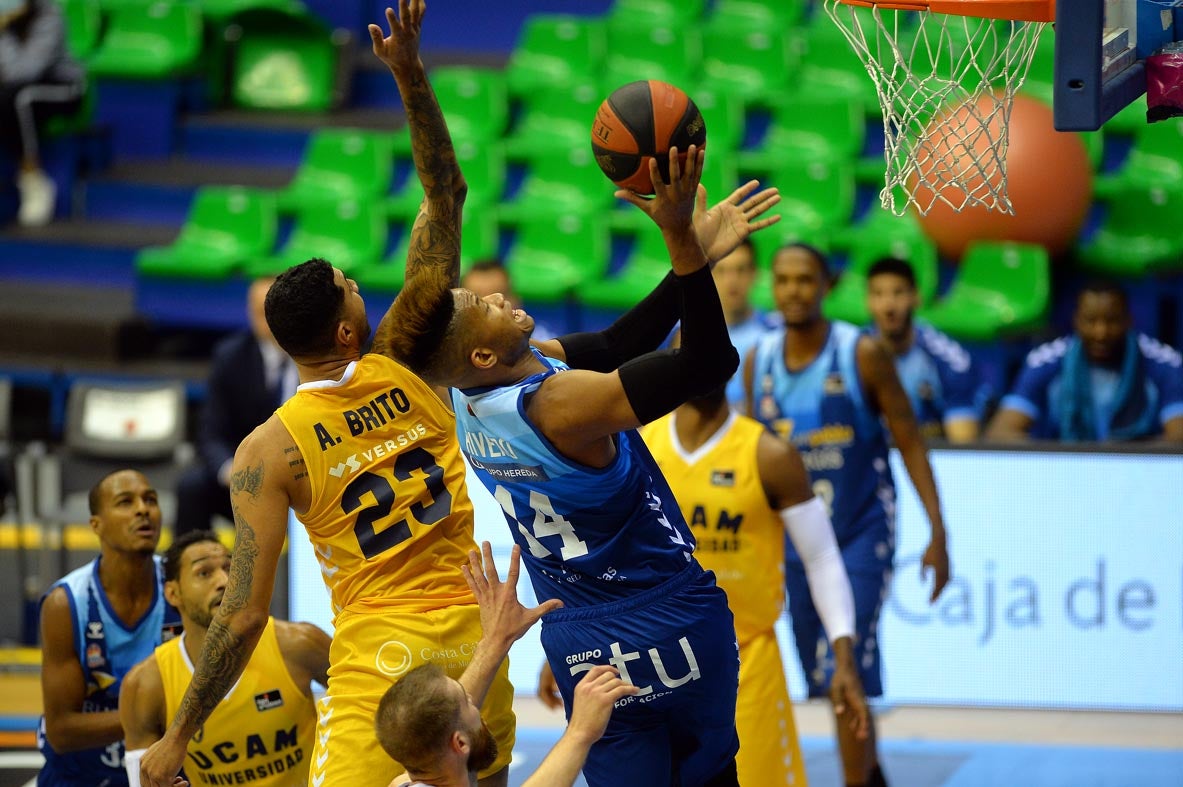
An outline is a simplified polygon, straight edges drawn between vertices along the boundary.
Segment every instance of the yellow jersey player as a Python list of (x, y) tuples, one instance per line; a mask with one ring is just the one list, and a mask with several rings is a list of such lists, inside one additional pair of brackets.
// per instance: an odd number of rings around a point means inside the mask
[[(265, 628), (276, 569), (285, 537), (288, 508), (295, 510), (318, 554), (335, 613), (327, 695), (318, 706), (319, 720), (309, 776), (310, 785), (384, 787), (403, 769), (377, 745), (373, 721), (379, 699), (394, 681), (421, 663), (436, 663), (452, 678), (462, 675), (481, 633), (478, 607), (458, 568), (474, 548), (472, 515), (452, 414), (439, 394), (407, 369), (421, 363), (405, 334), (417, 328), (407, 316), (416, 278), (428, 274), (458, 282), (461, 210), (466, 191), (445, 122), (418, 54), (424, 7), (422, 0), (401, 0), (399, 14), (387, 8), (390, 35), (370, 25), (374, 53), (391, 69), (404, 104), (416, 169), (426, 196), (413, 226), (407, 262), (407, 288), (378, 325), (371, 353), (361, 355), (369, 334), (365, 307), (354, 282), (324, 260), (310, 260), (279, 275), (268, 294), (264, 310), (274, 337), (296, 364), (301, 384), (292, 399), (242, 442), (235, 456), (230, 487), (238, 541), (224, 599), (211, 625), (192, 682), (167, 732), (140, 760), (143, 787), (171, 784), (185, 757), (185, 747), (236, 680)], [(483, 712), (501, 753), (480, 775), (483, 786), (505, 785), (514, 741), (513, 690), (503, 663), (485, 701)]]
[[(192, 785), (251, 783), (263, 787), (303, 787), (306, 783), (317, 717), (310, 682), (326, 683), (330, 642), (328, 635), (312, 624), (271, 620), (240, 679), (210, 716), (201, 732), (189, 742), (186, 773)], [(125, 759), (130, 787), (139, 787), (139, 760), (144, 750), (162, 736), (192, 678), (194, 660), (200, 652), (209, 625), (225, 591), (231, 555), (211, 531), (191, 531), (175, 540), (162, 559), (165, 600), (179, 611), (184, 628), (182, 635), (163, 644), (126, 676), (120, 692), (120, 717), (127, 747)]]
[(808, 474), (796, 450), (766, 432), (759, 422), (731, 411), (723, 387), (642, 428), (640, 433), (667, 480), (698, 543), (694, 554), (704, 567), (712, 570), (727, 595), (734, 617), (741, 662), (736, 720), (740, 743), (737, 765), (739, 784), (790, 785), (801, 787), (807, 783), (774, 626), (783, 606), (783, 545), (786, 531), (804, 559), (810, 590), (835, 650), (837, 664), (831, 691), (837, 707), (843, 706), (851, 727), (865, 730), (868, 713), (853, 655), (854, 606), (851, 589), (825, 508), (811, 491)]

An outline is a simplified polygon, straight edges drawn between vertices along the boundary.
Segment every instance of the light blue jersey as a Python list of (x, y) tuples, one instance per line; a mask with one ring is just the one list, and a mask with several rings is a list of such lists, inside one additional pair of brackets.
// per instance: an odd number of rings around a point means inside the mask
[(525, 416), (525, 400), (547, 377), (567, 369), (564, 363), (538, 355), (548, 369), (510, 386), (485, 389), (452, 390), (461, 447), (477, 475), (503, 509), (513, 535), (520, 547), (539, 600), (559, 598), (569, 607), (617, 601), (672, 578), (691, 562), (695, 541), (660, 470), (639, 436), (632, 430), (617, 434), (617, 456), (607, 468), (590, 468), (563, 457)]
[[(60, 586), (65, 589), (74, 621), (74, 642), (86, 683), (86, 695), (81, 712), (90, 713), (117, 710), (119, 694), (124, 676), (138, 663), (151, 655), (156, 647), (180, 632), (180, 614), (164, 600), (161, 557), (155, 556), (158, 579), (152, 604), (142, 618), (129, 628), (115, 615), (99, 578), (100, 557), (75, 570), (56, 582), (47, 593)], [(61, 754), (54, 751), (45, 737), (45, 721), (43, 717), (39, 726), (38, 743), (46, 762), (38, 777), (38, 785), (61, 787), (81, 786), (96, 787), (113, 787), (129, 784), (123, 762), (124, 747), (121, 741), (103, 747)]]
[(754, 311), (745, 321), (727, 327), (731, 343), (735, 347), (740, 359), (740, 367), (728, 382), (726, 389), (726, 396), (731, 408), (741, 412), (746, 412), (746, 400), (743, 379), (743, 366), (751, 349), (762, 335), (781, 326), (783, 321), (779, 314)]
[[(867, 553), (856, 557), (870, 565), (890, 562), (894, 539), (895, 488), (887, 457), (887, 444), (880, 418), (866, 403), (856, 363), (856, 345), (863, 332), (849, 323), (833, 322), (823, 349), (806, 368), (790, 373), (784, 364), (785, 328), (765, 334), (757, 344), (753, 377), (755, 417), (783, 439), (789, 440), (798, 449), (812, 478), (814, 493), (829, 506), (836, 537), (846, 553), (846, 546), (871, 530), (887, 531), (867, 545)], [(801, 563), (790, 541), (787, 553), (791, 561)]]
[(915, 327), (915, 341), (906, 353), (895, 357), (895, 366), (902, 385), (911, 403), (920, 431), (927, 437), (943, 437), (945, 421), (965, 419), (975, 420), (979, 417), (975, 400), (978, 395), (978, 387), (969, 353), (957, 342), (929, 325), (917, 323)]

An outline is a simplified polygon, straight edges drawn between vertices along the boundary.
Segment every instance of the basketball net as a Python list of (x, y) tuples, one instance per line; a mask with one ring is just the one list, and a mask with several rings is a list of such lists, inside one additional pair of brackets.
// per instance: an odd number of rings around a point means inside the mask
[(1014, 96), (1025, 79), (1045, 23), (959, 16), (927, 10), (903, 11), (877, 7), (857, 7), (841, 0), (825, 0), (824, 8), (854, 48), (874, 82), (883, 113), (886, 170), (885, 185), (880, 194), (883, 207), (900, 216), (912, 205), (922, 216), (940, 201), (958, 212), (975, 205), (1009, 214), (1014, 212), (1007, 196), (1006, 165), (1009, 119)]

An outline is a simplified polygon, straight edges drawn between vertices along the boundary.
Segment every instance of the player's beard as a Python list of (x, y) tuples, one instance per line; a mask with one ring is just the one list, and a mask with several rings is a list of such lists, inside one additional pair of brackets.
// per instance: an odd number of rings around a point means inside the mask
[(480, 728), (472, 737), (472, 745), (468, 763), (468, 771), (473, 772), (478, 772), (486, 769), (493, 765), (498, 755), (498, 749), (497, 744), (486, 724), (482, 720)]

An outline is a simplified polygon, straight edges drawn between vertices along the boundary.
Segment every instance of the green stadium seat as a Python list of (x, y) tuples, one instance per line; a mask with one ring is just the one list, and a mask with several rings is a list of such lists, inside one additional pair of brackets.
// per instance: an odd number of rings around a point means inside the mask
[[(779, 188), (782, 200), (777, 209), (784, 217), (781, 223), (794, 227), (796, 231), (820, 232), (827, 236), (849, 225), (854, 210), (855, 186), (853, 166), (850, 162), (819, 157), (811, 158), (787, 159), (779, 163), (766, 180), (766, 185)], [(741, 176), (750, 174), (741, 168)]]
[(744, 101), (736, 92), (704, 86), (695, 86), (691, 98), (702, 113), (707, 132), (707, 144), (710, 167), (723, 158), (731, 158), (743, 145), (746, 119)]
[[(468, 191), (464, 209), (466, 214), (475, 211), (493, 212), (492, 208), (499, 202), (506, 187), (506, 167), (502, 145), (498, 143), (463, 141), (454, 144), (457, 160), (468, 186)], [(424, 193), (413, 166), (401, 188), (386, 201), (387, 214), (393, 219), (400, 220), (410, 219), (416, 216), (423, 199)]]
[(1166, 270), (1183, 270), (1183, 235), (1180, 231), (1179, 217), (1183, 215), (1183, 180), (1163, 180), (1157, 185), (1124, 184), (1105, 197), (1106, 213), (1094, 235), (1079, 248), (1078, 258), (1082, 267), (1114, 276), (1135, 277)]
[[(447, 123), (449, 132), (455, 145), (465, 141), (487, 142), (498, 138), (505, 132), (509, 118), (509, 107), (505, 79), (501, 71), (493, 69), (459, 66), (435, 68), (430, 73), (431, 84)], [(392, 139), (396, 155), (411, 155), (410, 133), (404, 126)]]
[(1100, 174), (1096, 180), (1096, 192), (1101, 196), (1131, 188), (1144, 190), (1168, 182), (1179, 182), (1183, 180), (1183, 118), (1174, 118), (1169, 120), (1152, 123), (1144, 123), (1135, 132), (1132, 146), (1125, 162), (1114, 172)]
[[(784, 91), (796, 66), (796, 54), (790, 38), (782, 32), (783, 28), (767, 27), (747, 29), (723, 25), (712, 24), (703, 31), (702, 84), (709, 89), (736, 96), (749, 104), (764, 106), (770, 104), (774, 97)], [(697, 95), (699, 89), (695, 87), (693, 92)]]
[(630, 26), (639, 28), (670, 25), (681, 26), (697, 23), (702, 19), (706, 6), (706, 0), (616, 0), (608, 15), (608, 19), (612, 25)]
[(637, 235), (630, 254), (617, 274), (609, 278), (589, 281), (580, 286), (575, 295), (582, 305), (596, 308), (622, 310), (632, 307), (653, 289), (671, 269), (670, 257), (663, 236), (657, 227), (646, 217), (650, 226)]
[(599, 75), (603, 94), (607, 95), (620, 86), (639, 80), (657, 80), (664, 81), (689, 91), (696, 80), (691, 78), (699, 72), (702, 61), (702, 31), (696, 26), (635, 25), (621, 22), (614, 18), (609, 20), (608, 35), (608, 48), (603, 67)]
[(608, 266), (610, 255), (608, 234), (598, 214), (567, 214), (558, 218), (532, 219), (521, 225), (506, 256), (506, 264), (518, 295), (526, 302), (555, 303), (564, 300), (588, 282), (602, 278)]
[(338, 59), (338, 48), (329, 29), (318, 19), (298, 5), (286, 7), (256, 8), (236, 15), (234, 20), (242, 35), (233, 46), (230, 97), (235, 106), (253, 109), (323, 111), (334, 105)]
[(164, 78), (193, 69), (202, 47), (202, 22), (199, 9), (187, 3), (158, 0), (157, 2), (122, 5), (112, 10), (107, 31), (86, 64), (92, 76), (148, 80)]
[(861, 225), (853, 231), (848, 250), (848, 262), (837, 283), (823, 302), (823, 311), (827, 317), (864, 325), (870, 322), (870, 315), (866, 305), (867, 272), (874, 263), (883, 257), (894, 257), (910, 263), (916, 278), (917, 290), (921, 303), (930, 303), (935, 296), (938, 283), (938, 254), (935, 244), (922, 233), (911, 214), (899, 219), (886, 211), (879, 211), (876, 218)]
[(1033, 331), (1043, 325), (1050, 301), (1050, 265), (1047, 251), (1042, 246), (1006, 242), (978, 241), (967, 248), (956, 278), (947, 295), (935, 304), (920, 309), (919, 316), (938, 329), (956, 338), (971, 341), (989, 341), (1009, 335)]
[(526, 21), (516, 47), (511, 54), (505, 73), (509, 94), (516, 97), (528, 97), (537, 90), (594, 81), (606, 52), (605, 26), (602, 20), (578, 16), (556, 15), (531, 15)]
[(512, 200), (501, 204), (497, 211), (498, 219), (503, 225), (517, 226), (535, 220), (553, 220), (557, 217), (572, 214), (588, 216), (599, 214), (611, 205), (615, 189), (596, 163), (589, 144), (565, 151), (538, 157), (531, 162), (517, 193)]
[(142, 276), (210, 280), (221, 280), (233, 274), (249, 260), (269, 253), (274, 246), (277, 232), (277, 213), (274, 195), (238, 187), (221, 188), (208, 186), (196, 192), (186, 220), (176, 241), (170, 246), (145, 248), (136, 256), (136, 272)]
[(782, 96), (778, 99), (767, 133), (756, 149), (740, 153), (740, 166), (744, 171), (771, 172), (784, 158), (807, 159), (816, 157), (853, 161), (863, 148), (865, 133), (863, 107), (850, 96), (839, 94), (829, 96), (813, 93)]
[(540, 89), (524, 99), (521, 116), (504, 140), (507, 160), (516, 161), (527, 161), (539, 156), (568, 151), (577, 147), (590, 147), (590, 132), (595, 113), (604, 97), (595, 82), (582, 82), (575, 85), (558, 85)]
[(276, 253), (249, 261), (245, 267), (246, 274), (252, 278), (277, 274), (312, 257), (324, 258), (349, 275), (366, 265), (375, 263), (384, 251), (388, 233), (386, 219), (381, 205), (365, 201), (343, 199), (334, 203), (305, 205), (299, 210), (289, 241)]
[(343, 200), (371, 201), (381, 198), (389, 191), (394, 169), (390, 138), (385, 134), (349, 129), (325, 129), (311, 134), (302, 161), (290, 184), (278, 193), (279, 207), (283, 212), (295, 212), (306, 206), (323, 206)]
[[(498, 257), (499, 252), (499, 232), (495, 217), (490, 211), (470, 211), (466, 209), (462, 217), (460, 264), (462, 272), (476, 261)], [(404, 286), (406, 264), (410, 243), (412, 220), (404, 220), (399, 242), (391, 254), (376, 263), (359, 266), (352, 274), (361, 287), (391, 292), (399, 291)]]
[[(857, 100), (869, 117), (882, 115), (875, 85), (855, 51), (838, 26), (823, 13), (815, 14), (812, 23), (803, 28), (795, 43), (798, 48), (801, 70), (795, 79), (802, 92), (830, 95), (845, 95)], [(850, 10), (855, 13), (869, 13), (852, 6)], [(868, 18), (864, 25), (875, 25)]]
[(214, 27), (222, 27), (229, 21), (240, 14), (250, 11), (263, 10), (277, 10), (298, 14), (303, 11), (302, 3), (298, 0), (197, 0), (196, 4), (200, 7), (203, 15)]
[(783, 35), (783, 32), (799, 25), (806, 15), (808, 3), (804, 0), (716, 0), (709, 21), (710, 26), (717, 28), (723, 27), (750, 31), (761, 30), (772, 34)]
[(60, 0), (66, 25), (66, 46), (70, 54), (78, 60), (87, 61), (92, 53), (97, 49), (101, 36), (103, 23), (101, 8), (92, 0)]

